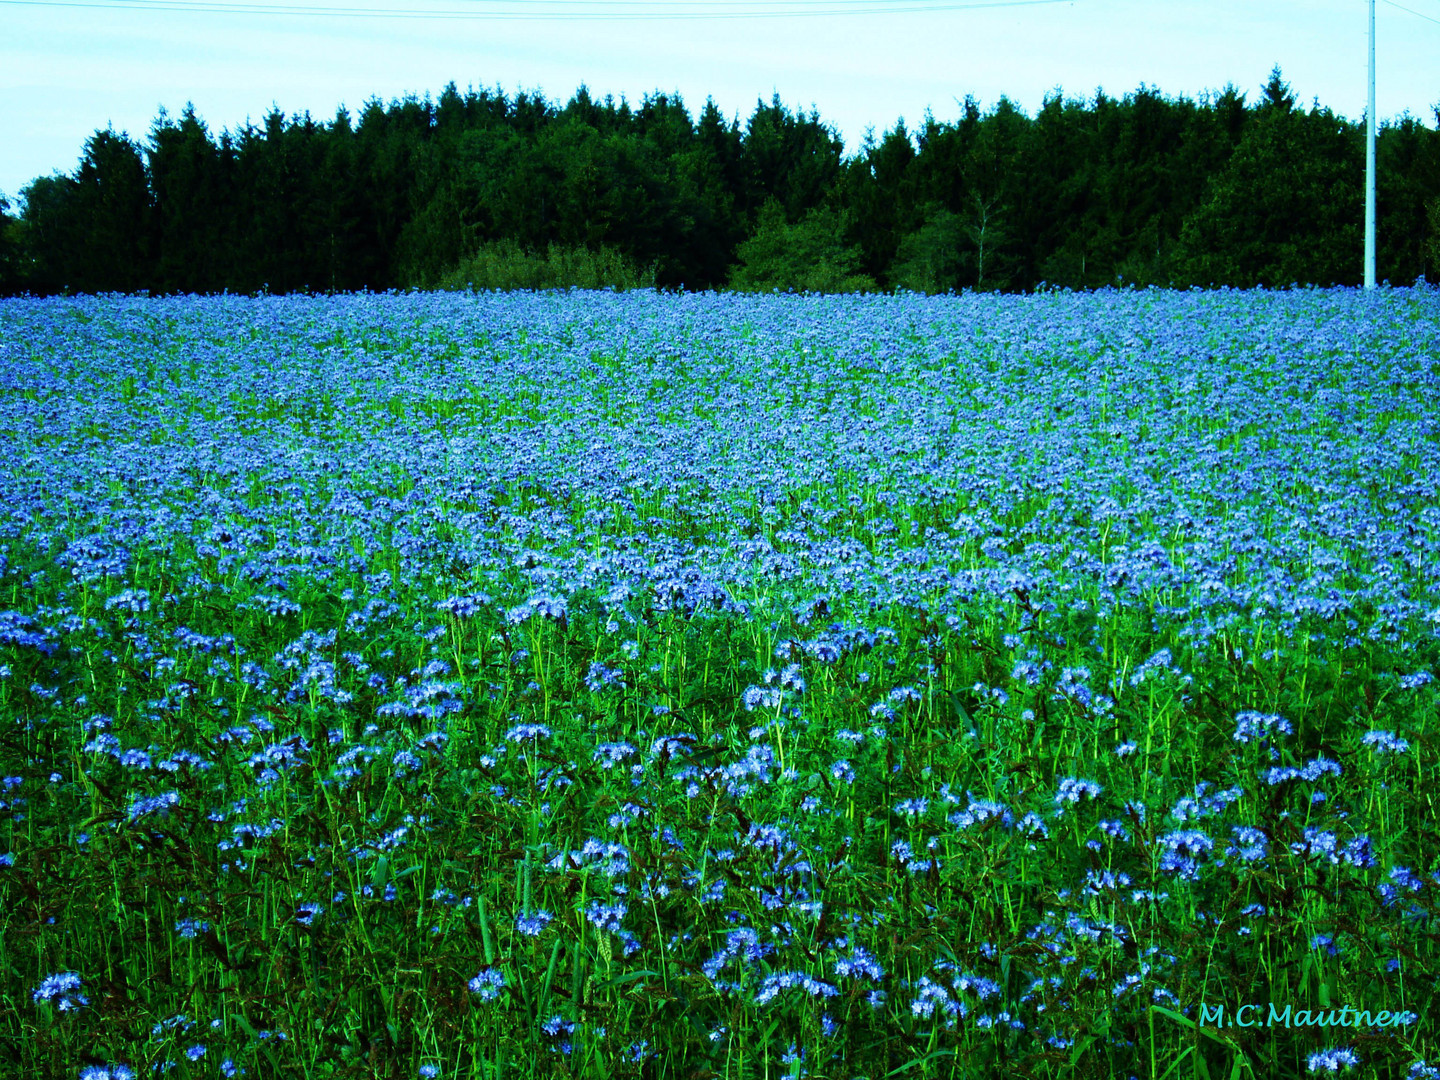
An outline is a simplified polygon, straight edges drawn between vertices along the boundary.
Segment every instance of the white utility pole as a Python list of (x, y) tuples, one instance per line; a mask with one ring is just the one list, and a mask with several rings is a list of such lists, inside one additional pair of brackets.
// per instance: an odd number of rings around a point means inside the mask
[(1375, 37), (1375, 0), (1369, 0), (1369, 76), (1367, 126), (1367, 153), (1364, 287), (1368, 290), (1376, 289), (1376, 60)]

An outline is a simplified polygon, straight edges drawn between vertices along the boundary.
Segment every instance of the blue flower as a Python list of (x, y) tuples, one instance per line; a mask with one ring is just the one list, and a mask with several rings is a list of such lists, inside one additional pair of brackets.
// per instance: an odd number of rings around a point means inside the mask
[(1130, 840), (1130, 835), (1124, 824), (1120, 821), (1107, 819), (1099, 821), (1098, 826), (1100, 830), (1114, 839), (1124, 842)]
[(543, 910), (539, 910), (530, 915), (522, 915), (517, 918), (517, 928), (519, 932), (528, 936), (539, 936), (544, 929), (554, 918), (552, 914)]
[(591, 902), (586, 908), (585, 913), (586, 919), (599, 930), (619, 933), (621, 929), (621, 922), (627, 910), (626, 901), (618, 900), (610, 904), (605, 904), (597, 900)]
[(1045, 822), (1034, 812), (1027, 812), (1021, 820), (1018, 827), (1020, 832), (1029, 839), (1047, 839), (1049, 835), (1049, 829)]
[(129, 808), (129, 818), (132, 823), (149, 814), (158, 813), (163, 817), (168, 816), (168, 808), (177, 805), (179, 801), (178, 791), (168, 791), (152, 797), (141, 797), (133, 800)]
[(1328, 955), (1335, 956), (1339, 954), (1339, 948), (1335, 945), (1333, 935), (1325, 934), (1313, 934), (1310, 939), (1309, 946), (1312, 950), (1321, 948), (1325, 949)]
[(492, 602), (489, 596), (482, 593), (453, 596), (439, 602), (436, 606), (437, 610), (450, 613), (459, 618), (468, 618), (479, 614), (484, 608)]
[(835, 965), (836, 975), (848, 978), (866, 978), (878, 983), (883, 981), (885, 974), (884, 969), (874, 957), (863, 947), (858, 945), (854, 947), (852, 956), (837, 959)]
[(442, 749), (449, 740), (449, 736), (442, 731), (437, 730), (429, 733), (424, 736), (418, 741), (417, 746), (423, 748), (428, 748), (438, 750)]
[(557, 1014), (541, 1025), (543, 1031), (551, 1037), (560, 1039), (559, 1043), (550, 1049), (565, 1054), (571, 1053), (573, 1048), (568, 1036), (572, 1034), (575, 1028), (575, 1023), (564, 1019)]
[(1342, 767), (1336, 762), (1321, 756), (1297, 769), (1293, 766), (1278, 766), (1270, 768), (1264, 775), (1267, 785), (1274, 786), (1296, 780), (1315, 781), (1329, 772), (1337, 776), (1342, 774)]
[(471, 992), (480, 996), (481, 1000), (487, 1002), (494, 1001), (499, 995), (500, 990), (506, 985), (501, 971), (494, 968), (484, 969), (468, 983), (468, 987)]
[(143, 613), (148, 611), (150, 607), (150, 593), (144, 589), (127, 589), (106, 599), (104, 606), (107, 611), (116, 609), (132, 613)]
[(964, 1003), (955, 1000), (943, 984), (934, 982), (927, 976), (921, 976), (918, 985), (918, 994), (911, 1004), (911, 1011), (914, 1016), (927, 1019), (933, 1017), (937, 1010), (948, 1018), (947, 1025), (953, 1025), (956, 1015), (962, 1018), (968, 1015), (968, 1006)]
[(1390, 878), (1395, 884), (1412, 892), (1419, 892), (1424, 884), (1423, 880), (1406, 867), (1397, 864), (1390, 871)]
[(1313, 1052), (1307, 1059), (1307, 1068), (1309, 1072), (1339, 1072), (1342, 1068), (1347, 1070), (1359, 1064), (1361, 1060), (1350, 1048), (1337, 1048)]
[(752, 685), (745, 690), (742, 695), (742, 703), (748, 712), (758, 709), (778, 709), (784, 700), (784, 692), (781, 688), (773, 686), (756, 686)]
[(638, 752), (637, 748), (627, 742), (619, 743), (602, 743), (592, 753), (592, 760), (600, 763), (602, 769), (609, 770), (630, 757), (635, 756)]
[(563, 623), (566, 619), (567, 611), (567, 605), (564, 599), (548, 596), (540, 596), (530, 599), (529, 604), (533, 611), (544, 618)]
[(928, 807), (928, 800), (922, 797), (904, 800), (894, 807), (895, 814), (906, 817), (918, 817), (923, 815)]
[(985, 800), (976, 800), (967, 792), (969, 804), (966, 808), (950, 814), (947, 819), (949, 823), (961, 829), (966, 829), (994, 822), (1003, 828), (1010, 828), (1014, 822), (1013, 813), (1001, 802)]
[(306, 902), (298, 905), (296, 917), (296, 921), (307, 927), (312, 925), (314, 919), (324, 911), (324, 907), (318, 903)]
[(1157, 842), (1164, 850), (1160, 862), (1160, 870), (1165, 873), (1172, 873), (1184, 880), (1196, 880), (1198, 876), (1198, 860), (1213, 849), (1214, 841), (1207, 835), (1196, 830), (1180, 830), (1159, 838)]
[(607, 687), (613, 686), (621, 689), (625, 688), (623, 671), (612, 669), (602, 662), (591, 662), (586, 679), (586, 687), (592, 692), (598, 692)]
[(1293, 735), (1293, 728), (1289, 722), (1278, 715), (1261, 713), (1253, 711), (1245, 711), (1237, 714), (1234, 741), (1244, 743), (1256, 739), (1268, 738), (1271, 731), (1277, 731), (1287, 735)]
[(1085, 881), (1082, 887), (1082, 893), (1092, 896), (1099, 895), (1104, 892), (1114, 891), (1124, 887), (1128, 887), (1131, 883), (1130, 877), (1122, 872), (1117, 873), (1109, 870), (1100, 871), (1090, 870), (1086, 873)]
[(762, 1005), (774, 999), (783, 990), (793, 987), (799, 987), (809, 995), (815, 997), (836, 997), (839, 993), (838, 989), (830, 984), (813, 978), (805, 973), (796, 970), (769, 974), (764, 980), (760, 990), (755, 999), (755, 1004)]
[(1269, 838), (1262, 830), (1248, 826), (1232, 826), (1231, 830), (1236, 840), (1226, 849), (1227, 856), (1237, 857), (1246, 862), (1256, 862), (1264, 859), (1268, 853)]
[(67, 1012), (81, 1005), (89, 1005), (88, 998), (78, 992), (83, 984), (80, 976), (72, 972), (64, 972), (46, 977), (39, 987), (32, 992), (34, 1002), (53, 1001), (60, 1012)]
[(1063, 814), (1065, 807), (1074, 805), (1084, 798), (1096, 799), (1103, 790), (1101, 786), (1095, 782), (1073, 777), (1061, 779), (1058, 791), (1054, 799), (1059, 812)]
[(1410, 746), (1407, 740), (1397, 737), (1393, 732), (1386, 730), (1372, 730), (1364, 735), (1361, 740), (1362, 745), (1370, 746), (1376, 754), (1389, 753), (1406, 753)]

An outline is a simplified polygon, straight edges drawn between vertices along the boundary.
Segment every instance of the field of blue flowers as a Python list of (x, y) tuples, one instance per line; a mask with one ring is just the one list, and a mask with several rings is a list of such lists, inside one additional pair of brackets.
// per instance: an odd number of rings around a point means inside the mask
[(1440, 767), (1440, 291), (1418, 290), (829, 297), (580, 293), (0, 300), (0, 1076), (97, 1080), (151, 1077), (1037, 1077), (1440, 1077)]

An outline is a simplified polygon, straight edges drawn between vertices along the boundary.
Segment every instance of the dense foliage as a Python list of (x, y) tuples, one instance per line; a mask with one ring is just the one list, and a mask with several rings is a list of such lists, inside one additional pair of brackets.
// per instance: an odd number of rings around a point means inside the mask
[(1440, 724), (1440, 292), (1415, 290), (808, 297), (630, 293), (23, 299), (0, 308), (0, 1062), (24, 1077), (712, 1077), (1292, 1077), (1357, 1067), (1365, 1076), (1437, 1080)]
[[(556, 278), (543, 263), (585, 267), (564, 285), (590, 285), (596, 255), (614, 270), (604, 283), (797, 291), (1031, 289), (1037, 286), (1356, 284), (1362, 277), (1364, 128), (1319, 107), (1299, 108), (1277, 69), (1253, 106), (1234, 88), (1196, 102), (1143, 87), (1124, 98), (1049, 99), (1033, 119), (1003, 99), (986, 114), (968, 98), (957, 121), (898, 126), (849, 155), (820, 117), (761, 102), (743, 126), (708, 101), (695, 120), (678, 97), (652, 94), (636, 108), (579, 91), (562, 108), (535, 94), (447, 89), (435, 100), (370, 101), (355, 120), (342, 109), (329, 124), (273, 111), (261, 124), (214, 136), (188, 106), (178, 119), (161, 114), (143, 144), (108, 129), (93, 135), (74, 174), (39, 178), (25, 189), (19, 219), (0, 218), (0, 289), (52, 292), (259, 292), (374, 290), (465, 283), (519, 287)], [(1395, 283), (1440, 279), (1440, 132), (1409, 116), (1383, 127), (1379, 141), (1379, 274)]]

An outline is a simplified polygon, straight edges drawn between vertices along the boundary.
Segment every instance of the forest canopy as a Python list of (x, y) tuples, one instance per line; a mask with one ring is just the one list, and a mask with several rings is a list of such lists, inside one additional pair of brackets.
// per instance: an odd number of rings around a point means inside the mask
[[(1193, 101), (1143, 86), (1122, 98), (1051, 96), (1033, 118), (1004, 98), (986, 111), (968, 97), (953, 121), (927, 116), (913, 132), (902, 122), (849, 154), (819, 114), (759, 100), (747, 121), (725, 117), (711, 99), (693, 116), (678, 95), (654, 92), (638, 104), (592, 97), (583, 85), (563, 106), (536, 94), (446, 87), (437, 99), (370, 100), (355, 117), (342, 108), (329, 122), (273, 110), (260, 125), (213, 133), (189, 105), (176, 118), (162, 112), (142, 141), (109, 129), (93, 134), (74, 173), (38, 178), (0, 208), (0, 291), (189, 293), (594, 286), (803, 291), (1033, 289), (1040, 287), (1356, 285), (1362, 278), (1365, 128), (1315, 104), (1301, 108), (1277, 67), (1253, 102), (1233, 86)], [(1435, 129), (1410, 115), (1382, 125), (1378, 139), (1379, 277), (1401, 283), (1440, 279), (1440, 111)]]

